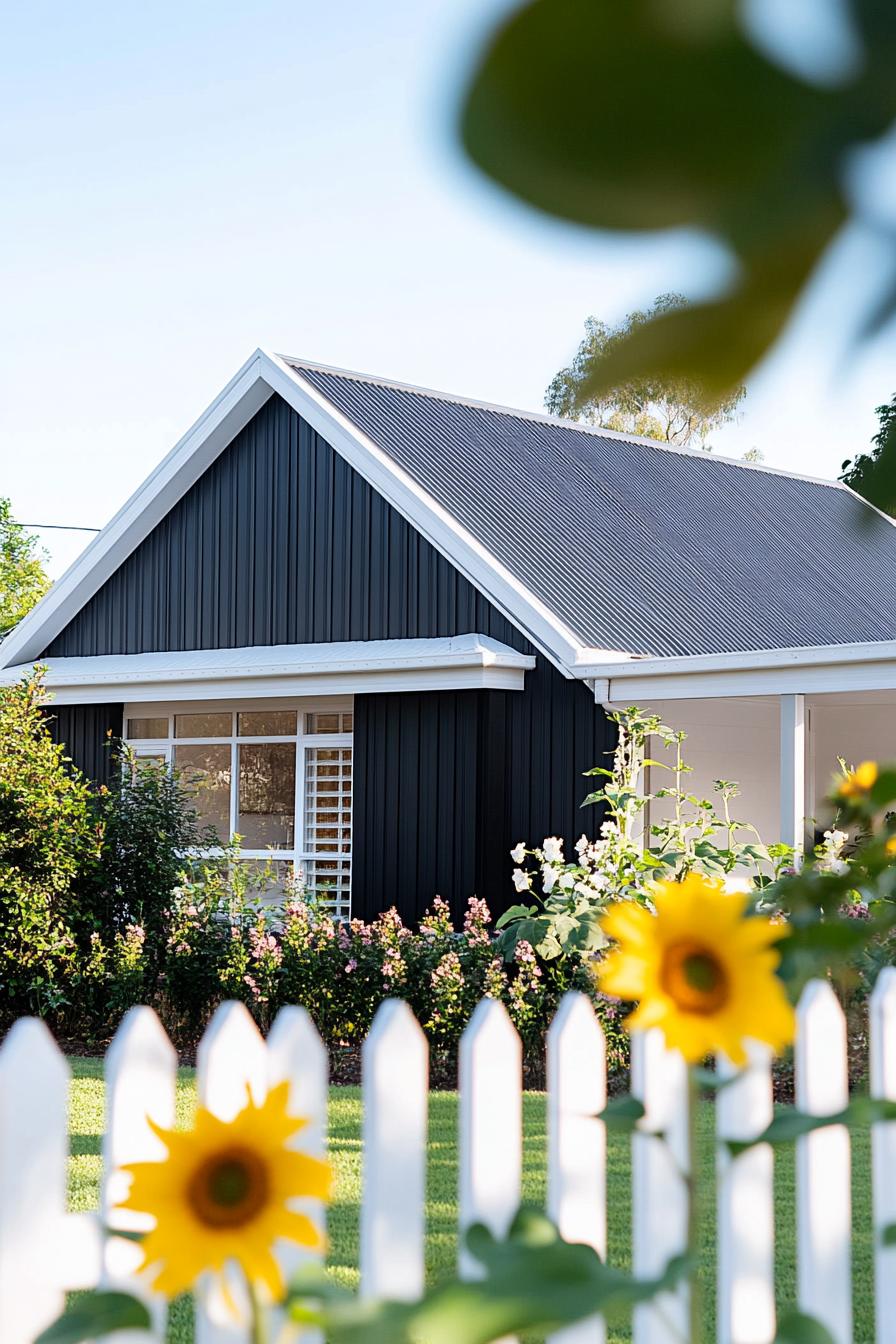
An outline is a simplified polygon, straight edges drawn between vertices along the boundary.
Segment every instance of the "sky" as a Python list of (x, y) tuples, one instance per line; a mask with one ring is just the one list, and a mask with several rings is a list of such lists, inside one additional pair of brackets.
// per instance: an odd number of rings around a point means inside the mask
[[(21, 522), (99, 527), (110, 518), (257, 346), (515, 406), (539, 410), (551, 376), (572, 357), (588, 313), (613, 321), (670, 289), (698, 298), (724, 273), (725, 259), (700, 239), (683, 235), (633, 242), (594, 234), (540, 216), (501, 193), (464, 161), (453, 134), (458, 95), (477, 43), (509, 0), (330, 0), (274, 0), (136, 4), (0, 0), (0, 182), (0, 486)], [(874, 286), (880, 259), (870, 238), (847, 238), (775, 360), (752, 380), (738, 423), (714, 435), (715, 450), (735, 457), (756, 446), (770, 465), (828, 478), (874, 434), (874, 407), (896, 393), (896, 333), (889, 332), (847, 360), (842, 337), (856, 290)], [(41, 532), (56, 577), (89, 539), (87, 533)]]

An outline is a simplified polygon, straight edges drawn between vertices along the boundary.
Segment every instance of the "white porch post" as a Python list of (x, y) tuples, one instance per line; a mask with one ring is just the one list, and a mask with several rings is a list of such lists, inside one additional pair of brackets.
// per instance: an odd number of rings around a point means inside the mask
[(780, 694), (780, 841), (795, 848), (797, 865), (801, 862), (805, 847), (809, 810), (808, 778), (807, 774), (808, 720), (804, 694)]

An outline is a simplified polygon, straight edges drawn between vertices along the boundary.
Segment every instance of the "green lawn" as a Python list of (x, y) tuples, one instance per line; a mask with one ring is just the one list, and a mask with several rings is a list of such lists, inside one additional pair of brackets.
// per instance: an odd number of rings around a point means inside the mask
[[(332, 1268), (342, 1281), (353, 1286), (357, 1281), (358, 1215), (361, 1176), (360, 1091), (354, 1087), (331, 1088), (330, 1153), (336, 1171), (336, 1196), (329, 1218)], [(430, 1105), (430, 1125), (427, 1265), (433, 1278), (452, 1268), (456, 1252), (456, 1093), (432, 1093)], [(103, 1128), (103, 1088), (100, 1061), (77, 1059), (72, 1061), (74, 1078), (71, 1107), (72, 1152), (70, 1182), (71, 1207), (81, 1210), (97, 1206), (100, 1168), (100, 1138)], [(855, 1341), (859, 1344), (873, 1340), (872, 1272), (868, 1135), (864, 1131), (854, 1137), (854, 1227)], [(777, 1268), (779, 1301), (793, 1303), (795, 1292), (795, 1195), (793, 1150), (779, 1148), (776, 1163)], [(629, 1138), (612, 1134), (609, 1144), (609, 1259), (620, 1266), (629, 1265)], [(525, 1143), (523, 1197), (527, 1201), (543, 1205), (545, 1189), (545, 1100), (543, 1094), (527, 1093), (524, 1100)], [(170, 1332), (171, 1344), (190, 1344), (192, 1337), (189, 1303), (175, 1303)], [(704, 1102), (699, 1119), (706, 1174), (713, 1172), (712, 1133), (712, 1105)], [(179, 1079), (178, 1106), (180, 1119), (187, 1120), (194, 1102), (194, 1071), (183, 1069)], [(711, 1274), (714, 1254), (714, 1226), (711, 1216), (704, 1220), (703, 1258), (707, 1274)], [(712, 1314), (711, 1294), (707, 1294), (707, 1313)], [(615, 1333), (613, 1344), (628, 1336)], [(706, 1338), (712, 1338), (710, 1321)]]

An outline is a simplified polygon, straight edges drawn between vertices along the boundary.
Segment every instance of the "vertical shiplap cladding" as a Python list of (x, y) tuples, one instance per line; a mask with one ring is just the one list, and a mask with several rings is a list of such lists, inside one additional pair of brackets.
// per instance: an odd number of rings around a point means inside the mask
[[(525, 652), (536, 652), (524, 636), (280, 399), (272, 398), (45, 652), (55, 656), (371, 639), (429, 637), (481, 632)], [(475, 890), (502, 909), (511, 897), (507, 852), (516, 839), (539, 841), (546, 833), (573, 837), (594, 824), (578, 809), (588, 787), (581, 772), (600, 761), (611, 741), (606, 719), (583, 684), (564, 679), (541, 655), (522, 692), (462, 692), (358, 697), (355, 734), (357, 778), (354, 824), (354, 897), (358, 912), (371, 914), (396, 902), (412, 918), (439, 892), (459, 907)], [(98, 726), (88, 713), (84, 721), (87, 736)]]

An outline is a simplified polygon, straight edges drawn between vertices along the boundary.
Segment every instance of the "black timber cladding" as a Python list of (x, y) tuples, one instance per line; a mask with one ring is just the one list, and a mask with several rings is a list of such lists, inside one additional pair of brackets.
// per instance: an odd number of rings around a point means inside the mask
[[(536, 653), (529, 641), (280, 399), (272, 398), (46, 650), (44, 657), (483, 633), (526, 653)], [(613, 747), (611, 727), (584, 684), (566, 679), (539, 654), (522, 692), (474, 691), (356, 697), (353, 907), (363, 917), (396, 903), (408, 919), (417, 915), (438, 891), (458, 908), (474, 891), (501, 909), (511, 902), (509, 848), (520, 839), (539, 841), (549, 833), (573, 838), (596, 825), (594, 814), (579, 811), (588, 786), (581, 774)], [(93, 706), (70, 710), (69, 730), (73, 736), (100, 729)], [(86, 727), (75, 726), (82, 711)]]
[(64, 744), (66, 755), (79, 770), (97, 783), (108, 783), (113, 769), (111, 738), (119, 738), (123, 730), (123, 706), (119, 704), (91, 704), (87, 705), (51, 705), (46, 713), (51, 736), (55, 742)]
[(896, 528), (844, 488), (659, 445), (616, 438), (583, 426), (470, 403), (457, 398), (289, 360), (290, 365), (411, 476), (587, 645), (650, 655), (693, 655), (764, 648), (871, 641), (896, 638)]

